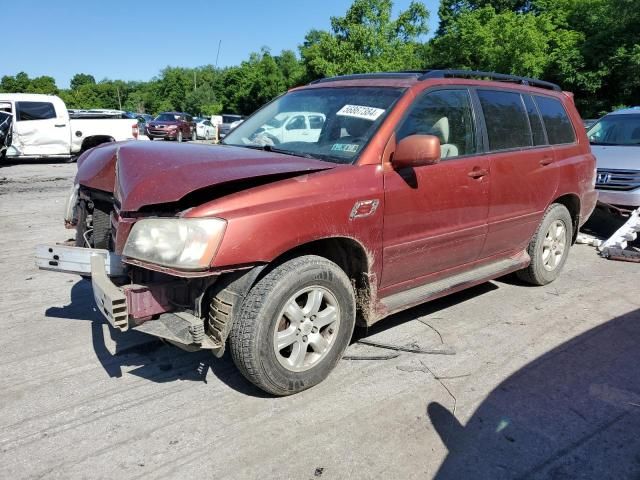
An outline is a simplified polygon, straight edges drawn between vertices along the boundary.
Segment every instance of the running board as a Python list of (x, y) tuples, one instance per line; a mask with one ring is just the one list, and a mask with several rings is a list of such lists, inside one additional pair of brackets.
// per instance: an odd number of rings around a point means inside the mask
[(440, 280), (397, 293), (382, 299), (381, 302), (390, 314), (412, 306), (417, 305), (442, 296), (447, 293), (464, 289), (507, 274), (526, 267), (530, 262), (530, 258), (527, 252), (523, 251), (514, 257), (481, 266), (472, 270), (445, 278)]

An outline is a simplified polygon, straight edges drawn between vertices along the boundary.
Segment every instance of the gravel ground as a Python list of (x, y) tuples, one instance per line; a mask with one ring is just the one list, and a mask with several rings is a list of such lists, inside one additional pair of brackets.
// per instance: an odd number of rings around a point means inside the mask
[[(357, 331), (357, 336), (380, 342), (427, 347), (443, 345), (456, 349), (455, 357), (404, 353), (393, 359), (381, 361), (343, 360), (327, 381), (312, 389), (289, 398), (270, 398), (241, 378), (227, 355), (220, 361), (205, 353), (188, 353), (142, 337), (127, 337), (110, 330), (94, 307), (90, 284), (76, 276), (37, 271), (33, 259), (35, 244), (62, 241), (71, 236), (61, 223), (64, 198), (77, 166), (66, 164), (26, 164), (0, 167), (0, 478), (258, 478), (327, 479), (362, 478), (401, 479), (520, 478), (640, 478), (640, 302), (639, 265), (602, 260), (590, 246), (574, 246), (561, 279), (545, 288), (526, 287), (507, 277), (391, 317), (369, 331)], [(353, 343), (349, 355), (384, 354), (389, 352)]]

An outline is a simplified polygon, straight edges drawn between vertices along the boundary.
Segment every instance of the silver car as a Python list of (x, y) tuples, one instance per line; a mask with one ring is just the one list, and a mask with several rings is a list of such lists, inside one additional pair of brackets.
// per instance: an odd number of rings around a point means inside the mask
[(596, 188), (599, 192), (599, 201), (627, 209), (634, 209), (640, 206), (640, 107), (635, 107), (612, 112), (603, 117), (589, 129), (587, 133), (593, 152), (597, 160), (597, 169)]

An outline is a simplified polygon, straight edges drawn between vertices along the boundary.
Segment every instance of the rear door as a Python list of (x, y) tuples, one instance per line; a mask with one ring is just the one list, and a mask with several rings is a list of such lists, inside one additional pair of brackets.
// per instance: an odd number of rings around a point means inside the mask
[(555, 164), (555, 153), (547, 138), (537, 106), (530, 95), (506, 89), (476, 89), (482, 111), (491, 159), (491, 172), (492, 180), (489, 207), (487, 240), (482, 253), (483, 258), (520, 250), (527, 246), (541, 220), (542, 214), (552, 200), (558, 187), (559, 174)]
[(69, 115), (63, 103), (52, 98), (51, 100), (37, 101), (15, 101), (15, 118), (13, 144), (19, 155), (36, 156), (61, 155), (70, 155), (70, 138)]
[(396, 132), (397, 142), (412, 134), (431, 134), (440, 137), (442, 158), (438, 164), (398, 170), (388, 169), (384, 174), (385, 190), (383, 270), (381, 284), (382, 288), (394, 285), (410, 288), (414, 284), (420, 283), (423, 277), (457, 267), (476, 260), (481, 252), (486, 237), (489, 196), (489, 157), (482, 154), (471, 95), (467, 88), (429, 90), (419, 96), (409, 110)]

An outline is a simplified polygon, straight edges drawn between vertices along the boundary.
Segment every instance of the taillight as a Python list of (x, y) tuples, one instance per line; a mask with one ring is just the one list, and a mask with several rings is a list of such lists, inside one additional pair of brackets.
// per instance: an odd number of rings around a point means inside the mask
[(139, 134), (139, 127), (137, 123), (132, 125), (132, 136), (136, 139), (138, 138)]

